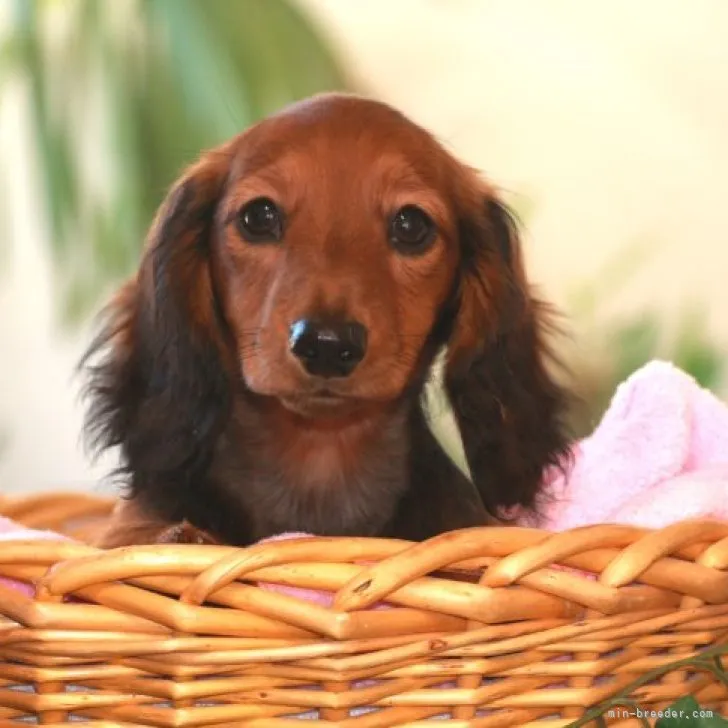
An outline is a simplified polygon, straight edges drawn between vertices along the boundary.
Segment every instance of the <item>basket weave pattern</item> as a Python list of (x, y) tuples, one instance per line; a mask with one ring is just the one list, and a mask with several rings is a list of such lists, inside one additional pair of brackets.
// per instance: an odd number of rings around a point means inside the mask
[[(52, 726), (79, 720), (96, 726), (252, 726), (256, 728), (299, 727), (302, 715), (315, 725), (370, 728), (435, 725), (456, 726), (565, 726), (649, 670), (728, 639), (728, 523), (688, 521), (657, 531), (607, 524), (556, 534), (525, 528), (481, 528), (447, 534), (422, 544), (380, 539), (318, 538), (271, 542), (244, 549), (204, 545), (134, 547), (104, 552), (80, 542), (0, 541), (0, 577), (36, 583), (35, 599), (0, 583), (0, 727), (29, 720)], [(104, 522), (112, 503), (86, 496), (60, 494), (0, 502), (0, 513), (32, 527), (50, 528), (84, 541)], [(689, 692), (704, 706), (728, 713), (728, 690), (710, 673), (681, 671), (640, 689), (633, 697), (644, 709), (661, 709)], [(318, 590), (317, 601), (304, 600), (295, 589)], [(609, 725), (639, 725), (627, 718)]]

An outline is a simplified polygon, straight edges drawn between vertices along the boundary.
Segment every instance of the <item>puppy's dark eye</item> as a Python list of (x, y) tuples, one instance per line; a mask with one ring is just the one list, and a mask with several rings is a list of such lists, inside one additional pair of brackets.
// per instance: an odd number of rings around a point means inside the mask
[(389, 242), (399, 252), (406, 255), (414, 255), (424, 252), (435, 239), (436, 229), (434, 222), (423, 210), (413, 205), (406, 205), (398, 210), (392, 218), (389, 227)]
[(244, 239), (251, 243), (266, 242), (276, 242), (281, 240), (283, 232), (283, 214), (274, 202), (268, 198), (261, 197), (248, 202), (241, 210), (237, 222), (237, 226)]

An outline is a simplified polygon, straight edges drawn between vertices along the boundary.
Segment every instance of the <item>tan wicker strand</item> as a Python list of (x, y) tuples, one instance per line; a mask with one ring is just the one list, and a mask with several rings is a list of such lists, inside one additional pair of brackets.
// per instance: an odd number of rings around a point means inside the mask
[(60, 531), (69, 536), (67, 526), (77, 520), (96, 519), (110, 515), (114, 505), (113, 500), (75, 492), (44, 493), (18, 498), (0, 498), (0, 511), (7, 517), (21, 522), (28, 527)]
[(615, 586), (621, 586), (637, 579), (644, 569), (663, 556), (671, 554), (688, 544), (702, 544), (728, 537), (728, 524), (716, 522), (688, 520), (668, 526), (661, 530), (647, 534), (642, 538), (623, 549), (621, 553), (602, 573), (603, 582)]
[[(84, 723), (84, 728), (145, 728), (142, 724), (125, 722), (123, 723), (115, 721), (101, 720), (89, 720)], [(0, 728), (13, 728), (18, 725), (16, 722), (4, 721), (0, 721)], [(46, 723), (47, 728), (64, 728), (69, 724), (65, 723)]]

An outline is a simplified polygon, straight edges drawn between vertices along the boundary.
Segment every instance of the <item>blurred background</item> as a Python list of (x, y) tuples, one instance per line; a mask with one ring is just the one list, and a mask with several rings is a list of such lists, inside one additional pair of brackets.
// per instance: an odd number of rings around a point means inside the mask
[[(135, 266), (146, 228), (169, 183), (195, 155), (289, 102), (320, 90), (349, 89), (388, 101), (434, 132), (449, 149), (501, 187), (524, 221), (526, 253), (531, 276), (566, 313), (571, 337), (560, 344), (585, 403), (573, 416), (574, 432), (586, 435), (598, 421), (618, 382), (655, 356), (673, 361), (721, 396), (727, 394), (728, 306), (728, 53), (728, 3), (723, 0), (547, 0), (366, 0), (0, 0), (0, 492), (15, 492), (57, 488), (99, 489), (114, 456), (91, 463), (81, 444), (82, 410), (74, 368), (91, 335), (92, 318), (112, 290)], [(445, 415), (439, 430), (450, 445), (454, 435)]]

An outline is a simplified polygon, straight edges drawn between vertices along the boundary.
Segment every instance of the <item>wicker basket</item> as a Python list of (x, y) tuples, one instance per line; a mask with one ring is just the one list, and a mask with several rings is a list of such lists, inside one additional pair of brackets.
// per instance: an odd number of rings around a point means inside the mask
[[(421, 544), (375, 539), (316, 539), (272, 542), (245, 549), (211, 546), (136, 547), (103, 552), (82, 543), (38, 541), (0, 542), (0, 576), (37, 584), (35, 599), (0, 585), (0, 726), (29, 722), (62, 725), (77, 721), (98, 726), (212, 726), (297, 727), (302, 716), (319, 726), (424, 728), (432, 717), (447, 726), (566, 726), (584, 715), (585, 709), (618, 693), (649, 671), (727, 640), (728, 630), (728, 524), (692, 520), (658, 531), (611, 525), (589, 527), (558, 534), (523, 528), (487, 528), (451, 533)], [(86, 540), (108, 514), (112, 503), (76, 494), (0, 500), (0, 512), (30, 526), (49, 528)], [(691, 666), (655, 679), (632, 692), (634, 704), (646, 710), (663, 708), (684, 694), (694, 694), (702, 707), (728, 711), (728, 690), (717, 674)], [(332, 592), (332, 603), (314, 602), (270, 584)], [(641, 725), (624, 708), (609, 725)]]

